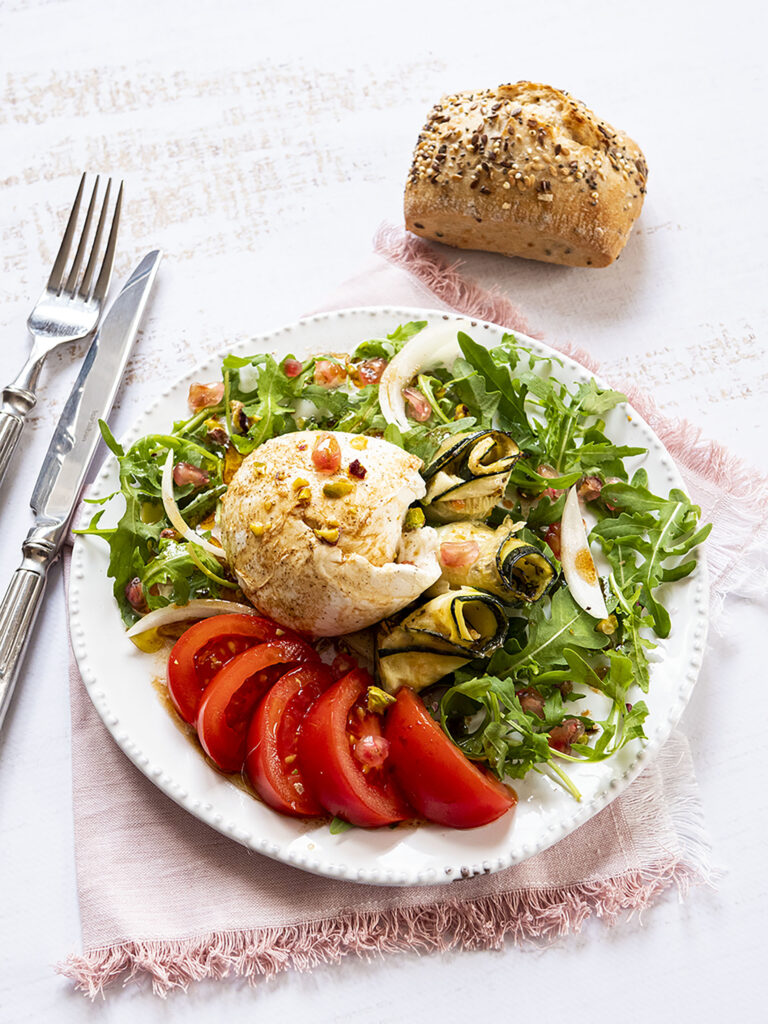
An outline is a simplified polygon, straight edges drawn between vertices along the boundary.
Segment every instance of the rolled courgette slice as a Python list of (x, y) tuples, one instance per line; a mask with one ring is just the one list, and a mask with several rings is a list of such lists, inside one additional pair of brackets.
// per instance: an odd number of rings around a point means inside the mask
[(433, 460), (422, 473), (428, 486), (423, 502), (430, 519), (443, 522), (485, 517), (502, 498), (512, 469), (522, 453), (510, 435), (497, 430), (485, 430), (454, 436), (446, 439)]
[(436, 596), (397, 622), (382, 622), (378, 632), (376, 657), (378, 674), (384, 687), (393, 694), (404, 684), (420, 691), (474, 658), (487, 657), (503, 643), (506, 634), (507, 620), (500, 602), (491, 595), (468, 587)]
[[(476, 523), (457, 522), (438, 527), (439, 551), (442, 573), (436, 587), (472, 587), (487, 591), (507, 602), (536, 602), (555, 584), (557, 577), (555, 566), (539, 549), (515, 536), (515, 527), (508, 519), (496, 529)], [(446, 565), (443, 545), (467, 544), (464, 554), (465, 565)], [(472, 557), (472, 544), (476, 546), (476, 557)]]

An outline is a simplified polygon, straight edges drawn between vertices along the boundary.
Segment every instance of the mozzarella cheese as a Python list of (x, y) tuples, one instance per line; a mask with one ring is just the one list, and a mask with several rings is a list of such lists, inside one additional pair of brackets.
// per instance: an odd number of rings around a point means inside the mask
[(318, 472), (311, 458), (319, 431), (289, 433), (267, 441), (246, 458), (234, 477), (223, 500), (220, 521), (222, 546), (243, 591), (257, 608), (283, 625), (317, 636), (334, 636), (362, 629), (406, 607), (440, 577), (437, 534), (429, 526), (404, 533), (403, 522), (408, 507), (425, 494), (420, 460), (385, 440), (333, 431), (342, 455), (338, 472)]

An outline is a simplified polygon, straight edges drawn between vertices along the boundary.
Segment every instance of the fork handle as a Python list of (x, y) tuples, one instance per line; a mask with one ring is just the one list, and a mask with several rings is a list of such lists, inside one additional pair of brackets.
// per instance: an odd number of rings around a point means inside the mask
[(48, 569), (58, 554), (52, 545), (29, 538), (23, 544), (24, 559), (14, 574), (0, 605), (0, 731), (3, 724), (17, 682), (29, 639), (45, 589)]
[(27, 415), (36, 404), (36, 397), (34, 393), (25, 389), (10, 385), (2, 391), (3, 401), (0, 411), (0, 482), (1, 484), (21, 435)]

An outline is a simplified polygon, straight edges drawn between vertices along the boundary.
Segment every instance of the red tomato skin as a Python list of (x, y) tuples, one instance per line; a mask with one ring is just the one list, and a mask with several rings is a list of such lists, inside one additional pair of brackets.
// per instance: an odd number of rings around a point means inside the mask
[(549, 526), (544, 538), (550, 549), (558, 560), (561, 556), (561, 522), (557, 522)]
[(515, 806), (517, 798), (512, 790), (470, 762), (429, 715), (420, 699), (408, 687), (398, 691), (396, 703), (389, 708), (383, 732), (390, 743), (389, 759), (396, 778), (405, 796), (420, 815), (435, 823), (461, 829), (473, 828), (490, 823)]
[[(325, 665), (301, 666), (286, 673), (274, 685), (260, 703), (251, 721), (247, 735), (245, 768), (251, 785), (264, 802), (283, 814), (302, 817), (321, 816), (326, 812), (309, 790), (302, 775), (297, 756), (298, 739), (303, 722), (310, 708), (325, 690), (333, 684), (335, 678)], [(286, 757), (294, 758), (288, 765), (285, 761)], [(296, 783), (303, 787), (303, 792), (296, 789)]]
[(265, 669), (278, 663), (318, 661), (316, 651), (303, 641), (297, 640), (278, 640), (253, 647), (232, 659), (216, 674), (205, 690), (196, 719), (198, 738), (204, 750), (217, 766), (224, 772), (240, 772), (245, 760), (247, 730), (257, 704), (270, 686), (269, 674), (262, 675)]
[(346, 674), (321, 696), (308, 713), (301, 730), (298, 746), (299, 761), (305, 782), (319, 803), (330, 813), (358, 826), (375, 827), (406, 820), (415, 815), (394, 784), (388, 779), (385, 787), (378, 786), (366, 777), (361, 765), (354, 757), (348, 735), (347, 720), (352, 708), (373, 681), (367, 672), (357, 669)]
[[(191, 724), (195, 722), (204, 690), (219, 668), (231, 658), (256, 644), (282, 638), (295, 639), (295, 634), (266, 618), (244, 614), (224, 614), (204, 619), (187, 629), (172, 648), (167, 668), (167, 680), (169, 696), (183, 720)], [(206, 655), (219, 642), (227, 655), (206, 665)]]

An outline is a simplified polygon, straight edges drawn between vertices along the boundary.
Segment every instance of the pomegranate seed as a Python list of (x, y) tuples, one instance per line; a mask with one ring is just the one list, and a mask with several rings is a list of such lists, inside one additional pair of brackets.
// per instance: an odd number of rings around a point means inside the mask
[(350, 369), (350, 376), (353, 382), (357, 387), (361, 387), (379, 382), (384, 371), (387, 365), (387, 360), (381, 357), (375, 357), (352, 365)]
[(295, 378), (300, 374), (302, 369), (302, 363), (295, 359), (290, 358), (285, 360), (283, 367), (283, 371), (288, 378)]
[(365, 735), (354, 744), (354, 754), (357, 760), (363, 765), (374, 768), (380, 768), (384, 763), (389, 753), (390, 745), (388, 740), (384, 736)]
[(346, 379), (347, 373), (345, 368), (339, 364), (330, 360), (322, 359), (318, 359), (315, 364), (314, 373), (314, 382), (319, 386), (329, 389), (337, 387)]
[(581, 482), (578, 489), (578, 497), (585, 501), (590, 502), (596, 500), (600, 495), (603, 486), (602, 482), (598, 477), (592, 476), (585, 476)]
[(349, 470), (349, 474), (354, 477), (360, 479), (365, 478), (367, 472), (364, 466), (356, 459), (350, 463)]
[(312, 460), (316, 469), (321, 472), (333, 473), (339, 470), (341, 462), (341, 450), (337, 440), (332, 434), (322, 433), (315, 442), (312, 454)]
[(579, 742), (585, 735), (582, 723), (577, 719), (566, 719), (560, 725), (556, 726), (551, 730), (548, 738), (548, 742), (551, 748), (563, 753), (569, 753), (571, 749), (571, 744), (575, 742)]
[(544, 698), (537, 691), (529, 689), (523, 689), (516, 692), (523, 711), (527, 713), (533, 713), (542, 719), (544, 716)]
[(226, 429), (222, 426), (211, 426), (206, 434), (206, 439), (208, 442), (223, 445), (227, 443), (229, 439)]
[(402, 393), (408, 405), (408, 413), (411, 418), (418, 422), (425, 422), (430, 419), (432, 412), (431, 406), (427, 399), (416, 388), (410, 387), (405, 387)]
[(561, 522), (551, 524), (543, 538), (557, 559), (561, 559)]
[(213, 383), (207, 384), (193, 383), (190, 387), (188, 397), (188, 405), (192, 411), (197, 411), (201, 409), (219, 404), (223, 398), (224, 392), (224, 383)]
[(175, 484), (180, 487), (189, 484), (198, 487), (202, 486), (208, 483), (210, 478), (207, 472), (187, 462), (180, 462), (174, 465), (173, 474), (173, 479)]
[(144, 596), (143, 587), (140, 579), (135, 576), (125, 587), (125, 596), (132, 608), (138, 611), (143, 612), (147, 610), (147, 606)]

